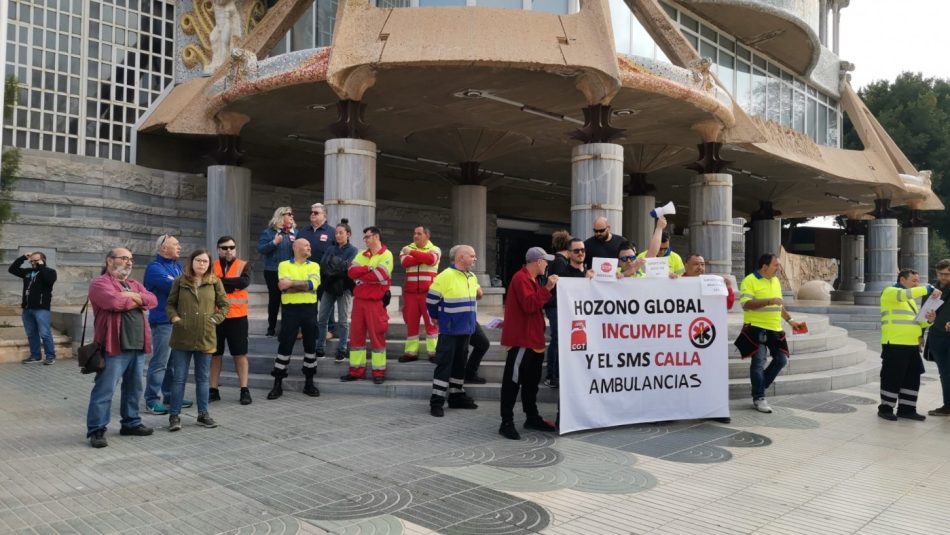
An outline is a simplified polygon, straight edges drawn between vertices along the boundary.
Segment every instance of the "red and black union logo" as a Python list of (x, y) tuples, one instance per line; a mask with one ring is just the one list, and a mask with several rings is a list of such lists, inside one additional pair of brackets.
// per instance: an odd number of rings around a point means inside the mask
[(712, 345), (716, 337), (716, 329), (712, 321), (705, 317), (698, 317), (689, 325), (688, 335), (693, 346), (700, 349), (705, 349)]

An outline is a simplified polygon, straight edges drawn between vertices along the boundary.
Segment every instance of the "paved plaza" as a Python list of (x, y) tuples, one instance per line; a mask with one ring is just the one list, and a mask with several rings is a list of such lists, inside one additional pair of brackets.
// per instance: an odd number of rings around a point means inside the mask
[[(236, 389), (222, 390), (223, 401), (212, 405), (212, 413), (222, 426), (210, 430), (195, 426), (195, 409), (183, 411), (184, 431), (168, 434), (166, 416), (143, 416), (156, 433), (145, 438), (119, 436), (116, 406), (106, 449), (94, 450), (84, 439), (84, 417), (91, 382), (69, 359), (51, 367), (0, 364), (0, 533), (345, 533), (388, 534), (411, 533), (504, 534), (511, 533), (656, 534), (937, 534), (950, 532), (950, 420), (884, 422), (875, 416), (877, 384), (840, 391), (773, 398), (774, 415), (755, 413), (746, 401), (733, 401), (732, 424), (696, 421), (630, 426), (560, 437), (528, 431), (518, 443), (497, 436), (498, 403), (484, 401), (476, 411), (448, 410), (445, 419), (431, 418), (425, 401), (331, 394), (312, 400), (294, 391), (275, 401), (266, 401), (264, 391), (255, 390), (253, 405), (239, 406)], [(938, 405), (939, 384), (930, 366), (919, 398), (924, 411)], [(554, 417), (554, 406), (542, 406), (543, 415)]]

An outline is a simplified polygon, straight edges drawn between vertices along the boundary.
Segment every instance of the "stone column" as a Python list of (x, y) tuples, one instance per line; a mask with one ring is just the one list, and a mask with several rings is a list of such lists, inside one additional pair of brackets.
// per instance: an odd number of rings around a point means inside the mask
[(839, 270), (839, 287), (837, 291), (832, 292), (832, 301), (849, 301), (853, 300), (855, 292), (862, 292), (865, 288), (864, 276), (865, 264), (865, 240), (862, 234), (843, 234), (840, 239), (841, 249), (841, 254)]
[(328, 221), (335, 225), (343, 218), (347, 218), (355, 236), (367, 227), (375, 225), (376, 205), (376, 161), (377, 155), (375, 143), (366, 140), (350, 138), (336, 138), (325, 141), (324, 195)]
[(874, 305), (879, 304), (880, 295), (883, 289), (894, 284), (899, 270), (898, 259), (898, 222), (894, 213), (889, 209), (890, 199), (876, 199), (875, 219), (868, 222), (867, 253), (867, 273), (864, 291), (855, 294), (855, 304), (862, 305)]
[(623, 146), (611, 143), (589, 143), (573, 147), (572, 154), (571, 231), (574, 236), (590, 236), (595, 218), (602, 216), (606, 217), (615, 234), (623, 229), (622, 213), (623, 209)]
[(732, 207), (732, 175), (721, 173), (706, 173), (695, 176), (690, 183), (690, 205), (689, 228), (690, 250), (703, 256), (706, 261), (707, 273), (711, 274), (730, 275), (732, 264), (732, 236), (733, 230)]
[(836, 0), (833, 6), (833, 46), (832, 51), (837, 55), (839, 54), (840, 34), (840, 13), (841, 7)]
[[(490, 281), (486, 271), (485, 258), (487, 235), (487, 187), (480, 185), (457, 185), (452, 187), (451, 195), (452, 199), (453, 235), (453, 241), (451, 245), (462, 244), (471, 245), (475, 250), (477, 259), (473, 272), (477, 277), (480, 285), (484, 288), (490, 287)], [(442, 255), (448, 260), (449, 248), (445, 248)]]
[(207, 168), (207, 209), (206, 243), (214, 258), (218, 238), (225, 235), (233, 236), (237, 246), (237, 256), (242, 259), (249, 259), (251, 251), (255, 251), (256, 244), (250, 244), (249, 219), (251, 188), (251, 173), (250, 169), (233, 165), (213, 165)]
[(647, 183), (643, 174), (638, 173), (631, 176), (631, 184), (623, 201), (623, 222), (622, 235), (635, 244), (640, 252), (647, 250), (655, 225), (655, 221), (650, 215), (650, 211), (657, 206), (653, 193), (654, 188)]
[(919, 273), (921, 283), (925, 283), (929, 280), (928, 241), (928, 229), (925, 222), (919, 216), (918, 211), (912, 210), (910, 219), (904, 223), (901, 230), (900, 249), (900, 269), (913, 269)]
[(781, 247), (781, 218), (775, 218), (775, 213), (771, 202), (761, 201), (759, 210), (751, 215), (752, 248), (751, 252), (753, 262), (757, 262), (759, 257), (764, 254), (769, 253), (779, 255)]

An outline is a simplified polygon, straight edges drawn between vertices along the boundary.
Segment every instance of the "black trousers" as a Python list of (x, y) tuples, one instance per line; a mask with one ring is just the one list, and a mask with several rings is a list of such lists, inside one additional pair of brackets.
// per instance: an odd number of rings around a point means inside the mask
[(541, 378), (545, 354), (527, 348), (513, 347), (508, 351), (503, 375), (501, 393), (501, 416), (503, 424), (513, 424), (513, 409), (520, 389), (523, 410), (528, 420), (539, 418), (539, 414), (536, 401), (538, 389)]
[(268, 292), (268, 331), (275, 331), (278, 316), (281, 306), (281, 292), (278, 286), (278, 276), (277, 271), (264, 271), (263, 273)]
[(467, 360), (465, 377), (471, 377), (476, 376), (482, 359), (490, 347), (490, 342), (483, 328), (480, 324), (476, 323), (475, 331), (470, 338), (469, 343), (472, 348)]
[(925, 371), (918, 346), (885, 344), (882, 348), (882, 365), (880, 373), (880, 386), (881, 404), (878, 409), (890, 413), (896, 405), (898, 413), (915, 413), (921, 374)]
[(437, 406), (443, 406), (447, 394), (450, 399), (454, 397), (464, 396), (464, 379), (470, 335), (455, 335), (439, 334), (436, 351), (436, 366), (433, 377), (433, 390), (430, 400), (430, 405)]
[(313, 376), (316, 372), (316, 365), (317, 304), (289, 304), (283, 306), (283, 310), (280, 331), (278, 335), (278, 353), (271, 375), (280, 378), (287, 377), (287, 371), (298, 333), (301, 332), (304, 350), (304, 360), (302, 372), (305, 376)]

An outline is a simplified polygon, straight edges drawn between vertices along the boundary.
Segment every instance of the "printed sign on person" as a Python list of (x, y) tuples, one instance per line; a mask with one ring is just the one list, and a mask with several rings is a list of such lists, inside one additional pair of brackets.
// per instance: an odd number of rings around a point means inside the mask
[(578, 278), (560, 279), (557, 286), (558, 304), (560, 390), (560, 429), (562, 433), (587, 429), (645, 422), (729, 416), (728, 377), (727, 315), (725, 297), (720, 295), (703, 295), (701, 279), (694, 277), (675, 279), (622, 279), (615, 284), (605, 285)]

